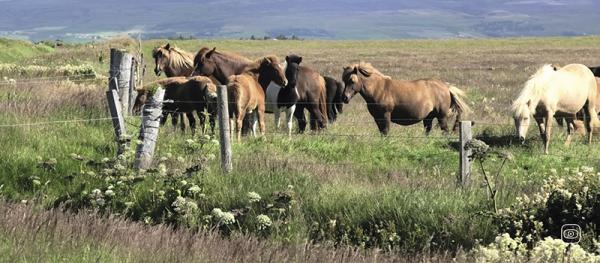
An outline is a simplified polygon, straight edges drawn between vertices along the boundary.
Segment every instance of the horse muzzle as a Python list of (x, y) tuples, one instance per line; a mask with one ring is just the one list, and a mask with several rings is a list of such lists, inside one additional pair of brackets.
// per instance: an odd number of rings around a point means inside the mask
[(350, 99), (347, 95), (343, 94), (345, 95), (342, 95), (342, 101), (346, 104), (348, 104), (350, 100)]
[(156, 76), (160, 76), (162, 72), (160, 69), (155, 69), (154, 72)]
[(521, 136), (519, 136), (519, 141), (521, 144), (522, 145), (526, 144), (525, 143), (525, 137)]

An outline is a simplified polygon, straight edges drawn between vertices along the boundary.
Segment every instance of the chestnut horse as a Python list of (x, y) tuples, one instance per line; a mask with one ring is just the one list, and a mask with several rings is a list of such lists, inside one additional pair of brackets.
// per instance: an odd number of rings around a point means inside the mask
[(531, 115), (533, 115), (538, 125), (540, 133), (544, 142), (544, 151), (547, 155), (551, 136), (552, 122), (555, 115), (563, 116), (567, 122), (567, 137), (566, 144), (570, 144), (571, 136), (571, 128), (578, 112), (583, 109), (585, 126), (588, 133), (588, 142), (591, 143), (594, 126), (599, 122), (596, 109), (597, 83), (595, 78), (589, 68), (580, 64), (570, 64), (559, 69), (552, 65), (546, 64), (536, 71), (525, 84), (517, 99), (513, 102), (512, 109), (516, 128), (519, 138), (524, 141), (528, 131)]
[[(191, 113), (195, 110), (200, 115), (203, 109), (207, 108), (211, 122), (211, 128), (214, 129), (214, 120), (216, 116), (216, 87), (210, 78), (200, 76), (188, 78), (186, 77), (174, 77), (162, 79), (152, 82), (137, 90), (138, 92), (133, 108), (135, 112), (139, 112), (141, 108), (145, 103), (150, 92), (150, 88), (158, 86), (164, 87), (165, 90), (164, 101), (171, 100), (174, 102), (164, 103), (163, 110), (163, 115), (169, 112), (187, 112)], [(195, 131), (195, 118), (189, 118), (192, 135)], [(182, 124), (182, 129), (186, 128)]]
[[(303, 132), (307, 124), (304, 114), (304, 109), (307, 108), (311, 116), (311, 129), (326, 128), (327, 112), (326, 105), (325, 82), (318, 72), (310, 68), (304, 66), (300, 66), (298, 74), (298, 78), (296, 86), (299, 94), (299, 98), (296, 109), (294, 114), (298, 121), (299, 125), (299, 132)], [(253, 62), (237, 54), (225, 53), (218, 51), (214, 48), (211, 50), (207, 48), (202, 48), (196, 55), (194, 59), (195, 74), (206, 76), (213, 76), (220, 81), (227, 81), (228, 76), (236, 74), (240, 74), (244, 71), (245, 67)], [(259, 76), (258, 80), (265, 92), (268, 88), (271, 81), (268, 78)]]
[(265, 109), (265, 93), (259, 81), (261, 78), (268, 82), (272, 81), (279, 85), (284, 86), (288, 83), (277, 57), (273, 56), (268, 56), (258, 60), (251, 64), (245, 67), (244, 72), (238, 75), (233, 75), (229, 77), (227, 87), (229, 95), (229, 100), (230, 118), (235, 120), (235, 127), (238, 143), (241, 139), (241, 134), (242, 122), (246, 114), (252, 114), (252, 133), (256, 137), (256, 125), (258, 121), (260, 131), (263, 136), (265, 132), (265, 123), (264, 119)]
[(462, 113), (469, 111), (469, 107), (463, 100), (464, 92), (456, 87), (447, 84), (439, 80), (425, 79), (409, 81), (399, 80), (392, 80), (389, 76), (385, 76), (370, 64), (361, 62), (344, 68), (342, 79), (345, 84), (343, 99), (347, 104), (356, 93), (360, 93), (367, 103), (367, 109), (373, 117), (382, 135), (388, 135), (391, 122), (402, 125), (411, 125), (423, 121), (426, 133), (431, 132), (433, 119), (436, 118), (442, 130), (448, 133), (448, 117), (453, 110), (457, 113), (456, 122), (453, 129), (454, 131), (461, 118)]

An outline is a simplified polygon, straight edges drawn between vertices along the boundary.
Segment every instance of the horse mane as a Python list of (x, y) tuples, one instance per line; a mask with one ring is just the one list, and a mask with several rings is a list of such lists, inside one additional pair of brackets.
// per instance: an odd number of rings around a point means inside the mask
[(269, 60), (273, 63), (278, 64), (280, 64), (280, 62), (278, 58), (274, 55), (267, 55), (267, 56), (260, 58), (256, 60), (247, 66), (246, 67), (244, 71), (246, 72), (249, 71), (254, 72), (258, 71), (258, 70), (263, 62), (267, 60)]
[(368, 77), (372, 76), (374, 74), (382, 78), (387, 79), (391, 79), (391, 77), (382, 73), (374, 67), (373, 67), (371, 63), (369, 63), (361, 61), (361, 62), (345, 67), (348, 68), (357, 68), (358, 71), (362, 74)]
[(156, 47), (152, 53), (154, 57), (160, 50), (168, 51), (169, 55), (169, 61), (168, 63), (171, 68), (188, 69), (193, 68), (193, 54), (183, 50), (176, 47), (169, 47), (169, 49), (166, 48), (167, 45)]
[(543, 94), (545, 90), (546, 86), (542, 84), (550, 74), (556, 71), (556, 67), (551, 64), (546, 64), (540, 68), (532, 75), (528, 79), (516, 100), (513, 103), (511, 108), (515, 117), (522, 117), (525, 113), (525, 109), (529, 108), (530, 109), (536, 107), (539, 100)]

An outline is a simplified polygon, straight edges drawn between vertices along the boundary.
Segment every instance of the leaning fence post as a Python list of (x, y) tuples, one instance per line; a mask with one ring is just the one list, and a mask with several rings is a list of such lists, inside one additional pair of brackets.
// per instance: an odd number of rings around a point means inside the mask
[(229, 173), (232, 169), (232, 156), (230, 130), (228, 102), (227, 89), (226, 85), (218, 85), (217, 90), (218, 100), (217, 104), (218, 110), (218, 115), (220, 140), (221, 160), (221, 167), (225, 173)]
[(132, 59), (131, 65), (130, 78), (129, 86), (128, 99), (128, 106), (127, 110), (129, 115), (133, 115), (133, 108), (137, 94), (137, 88), (136, 90), (137, 80), (137, 73), (138, 63), (136, 59)]
[(118, 154), (122, 154), (125, 150), (123, 145), (125, 138), (126, 131), (124, 119), (122, 113), (122, 109), (117, 90), (115, 88), (117, 84), (117, 79), (110, 79), (109, 84), (109, 89), (106, 93), (109, 109), (110, 114), (112, 119), (113, 127), (114, 127), (116, 140), (118, 144)]
[(471, 149), (466, 149), (467, 143), (472, 140), (471, 121), (461, 121), (459, 130), (460, 132), (460, 171), (458, 177), (458, 181), (460, 185), (465, 186), (469, 184), (471, 172), (471, 162), (470, 158), (471, 154)]
[(129, 108), (129, 90), (131, 74), (131, 68), (133, 56), (122, 49), (118, 49), (112, 48), (110, 51), (110, 66), (109, 75), (111, 79), (115, 77), (118, 81), (117, 89), (119, 93), (119, 98), (121, 102), (122, 110), (126, 115)]
[(139, 138), (141, 142), (137, 147), (134, 167), (137, 169), (148, 169), (152, 163), (156, 143), (158, 138), (159, 128), (159, 121), (162, 114), (162, 103), (165, 90), (159, 87), (151, 98), (146, 103), (143, 107), (142, 116), (142, 121)]

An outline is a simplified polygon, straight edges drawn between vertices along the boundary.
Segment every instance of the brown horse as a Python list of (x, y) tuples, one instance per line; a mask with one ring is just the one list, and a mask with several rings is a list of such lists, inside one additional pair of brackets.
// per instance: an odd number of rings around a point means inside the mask
[(427, 135), (431, 131), (433, 119), (436, 118), (442, 130), (448, 133), (448, 117), (453, 110), (457, 112), (456, 122), (453, 129), (454, 130), (461, 118), (461, 114), (469, 110), (468, 105), (463, 101), (464, 91), (438, 80), (428, 79), (415, 80), (411, 81), (393, 80), (389, 77), (384, 75), (368, 63), (360, 63), (345, 67), (342, 76), (345, 86), (343, 101), (347, 104), (356, 93), (360, 93), (367, 103), (367, 109), (373, 117), (382, 135), (388, 135), (391, 122), (402, 125), (411, 125), (423, 121)]
[[(212, 129), (214, 129), (216, 113), (216, 87), (210, 78), (199, 76), (187, 78), (185, 77), (174, 77), (162, 79), (148, 84), (138, 90), (138, 94), (133, 108), (135, 112), (139, 112), (142, 105), (144, 105), (152, 88), (157, 86), (164, 87), (165, 91), (164, 100), (172, 100), (173, 102), (164, 103), (163, 108), (163, 115), (169, 112), (191, 112), (195, 111), (200, 115), (203, 109), (207, 108), (209, 115)], [(192, 133), (195, 133), (195, 117), (189, 118)], [(186, 130), (182, 121), (181, 126), (182, 130)]]
[(257, 120), (258, 122), (261, 134), (264, 135), (265, 131), (265, 123), (264, 119), (265, 109), (265, 94), (263, 88), (259, 82), (259, 78), (274, 82), (283, 86), (287, 85), (287, 80), (279, 61), (276, 56), (267, 56), (256, 61), (245, 67), (244, 73), (237, 75), (233, 75), (228, 78), (228, 85), (230, 117), (233, 120), (235, 116), (235, 130), (237, 135), (238, 143), (241, 139), (241, 134), (242, 122), (247, 113), (252, 114), (252, 132), (255, 137)]
[[(160, 46), (153, 49), (152, 53), (155, 63), (155, 67), (154, 71), (156, 76), (160, 76), (163, 71), (167, 77), (175, 77), (180, 76), (187, 77), (191, 75), (194, 69), (193, 66), (193, 60), (194, 56), (193, 54), (172, 46), (168, 42), (166, 45)], [(172, 120), (171, 121), (174, 127), (177, 125), (179, 117), (182, 117), (182, 111), (165, 111), (166, 113), (161, 120), (161, 124), (165, 124), (167, 116), (171, 115)], [(190, 123), (195, 122), (193, 114), (193, 112), (184, 112)], [(204, 114), (199, 114), (200, 125), (204, 128), (205, 118)], [(214, 78), (213, 83), (218, 83)], [(214, 127), (213, 123), (210, 125)]]
[[(300, 66), (296, 87), (299, 94), (298, 104), (294, 114), (298, 121), (299, 125), (299, 130), (302, 134), (306, 126), (306, 122), (304, 114), (304, 108), (308, 109), (311, 117), (311, 129), (324, 128), (327, 123), (327, 115), (325, 81), (321, 75), (315, 70), (305, 66)], [(235, 54), (216, 51), (216, 48), (211, 49), (203, 48), (195, 55), (194, 62), (195, 74), (206, 76), (213, 76), (220, 81), (228, 81), (227, 78), (232, 75), (240, 74), (253, 62), (242, 56)], [(258, 79), (265, 93), (270, 83), (269, 78), (264, 75)]]

